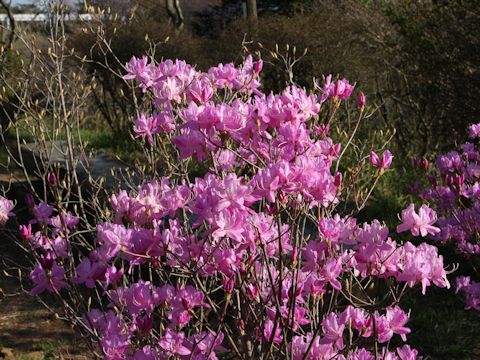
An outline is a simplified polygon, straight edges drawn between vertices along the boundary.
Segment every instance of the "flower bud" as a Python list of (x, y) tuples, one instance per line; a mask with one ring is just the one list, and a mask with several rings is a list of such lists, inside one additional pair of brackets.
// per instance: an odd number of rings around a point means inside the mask
[(225, 290), (228, 294), (231, 294), (233, 292), (235, 283), (235, 275), (232, 276), (224, 279), (223, 282), (223, 286)]
[(21, 239), (26, 240), (30, 240), (32, 236), (32, 229), (31, 224), (27, 224), (29, 225), (20, 225), (19, 227), (19, 231)]
[(428, 170), (429, 165), (429, 161), (428, 160), (424, 158), (421, 163), (422, 167), (425, 171)]
[(357, 99), (357, 107), (361, 110), (363, 110), (365, 106), (366, 102), (366, 98), (363, 92), (361, 90), (360, 92)]
[(143, 316), (145, 317), (141, 317), (137, 318), (137, 325), (140, 331), (144, 333), (148, 333), (153, 327), (153, 318), (150, 316)]
[(337, 172), (334, 177), (334, 184), (337, 188), (338, 187), (341, 185), (342, 179), (342, 173), (338, 172)]
[(49, 172), (47, 176), (47, 180), (48, 184), (53, 186), (57, 184), (57, 179), (56, 174), (52, 171), (50, 172)]
[(298, 249), (296, 248), (294, 248), (292, 252), (292, 263), (296, 264), (295, 263), (297, 262), (298, 258)]
[(327, 136), (329, 131), (329, 127), (330, 126), (321, 124), (322, 125), (314, 125), (313, 130), (314, 128), (315, 133), (319, 136)]
[(254, 71), (257, 75), (258, 74), (262, 71), (263, 67), (263, 60), (260, 59), (254, 63)]
[(31, 193), (27, 193), (25, 196), (25, 202), (28, 208), (32, 209), (36, 206), (34, 197)]

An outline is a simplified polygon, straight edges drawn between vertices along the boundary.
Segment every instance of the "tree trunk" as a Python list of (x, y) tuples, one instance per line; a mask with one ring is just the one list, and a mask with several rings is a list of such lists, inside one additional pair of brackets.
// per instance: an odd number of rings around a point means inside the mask
[(12, 13), (10, 4), (7, 4), (7, 2), (3, 0), (0, 0), (0, 7), (4, 10), (7, 15), (8, 19), (8, 24), (7, 29), (3, 29), (2, 34), (2, 36), (5, 31), (9, 31), (9, 33), (8, 37), (3, 45), (5, 48), (9, 49), (12, 45), (15, 38), (15, 30), (16, 24)]
[(180, 0), (166, 0), (166, 7), (167, 11), (173, 22), (176, 27), (180, 29), (183, 27), (184, 23), (184, 19), (180, 3)]
[(256, 0), (246, 0), (247, 15), (247, 19), (256, 21), (258, 17), (257, 10), (257, 4)]

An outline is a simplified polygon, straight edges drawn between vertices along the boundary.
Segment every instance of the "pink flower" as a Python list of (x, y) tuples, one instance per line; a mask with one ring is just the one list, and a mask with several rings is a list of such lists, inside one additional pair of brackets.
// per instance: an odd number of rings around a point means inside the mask
[(49, 224), (51, 223), (50, 216), (52, 215), (53, 211), (54, 208), (46, 203), (42, 201), (37, 205), (33, 208), (35, 219), (30, 221), (31, 224), (40, 223)]
[(455, 292), (456, 294), (461, 290), (468, 287), (470, 285), (471, 281), (470, 277), (468, 276), (458, 276), (456, 279), (456, 290)]
[[(322, 104), (327, 99), (336, 97), (342, 100), (348, 99), (351, 95), (355, 85), (351, 85), (347, 79), (342, 79), (332, 83), (332, 75), (328, 75), (325, 79), (324, 85), (320, 90), (322, 94), (319, 99)], [(316, 83), (316, 88), (319, 89), (319, 87)]]
[(469, 126), (468, 131), (468, 135), (470, 139), (474, 139), (480, 136), (480, 123), (476, 124), (473, 124)]
[(32, 228), (31, 224), (27, 224), (29, 225), (20, 225), (19, 228), (20, 237), (24, 240), (30, 240), (32, 237)]
[(322, 328), (324, 332), (324, 336), (321, 340), (321, 343), (328, 344), (333, 344), (339, 350), (344, 349), (343, 334), (346, 325), (342, 323), (340, 318), (336, 314), (332, 312), (323, 320), (322, 324)]
[(214, 93), (214, 92), (211, 80), (207, 76), (203, 76), (197, 79), (196, 79), (188, 86), (187, 90), (187, 94), (189, 98), (197, 103), (205, 104), (206, 102), (210, 100)]
[[(193, 286), (188, 285), (184, 288), (178, 289), (176, 294), (171, 303), (171, 310), (167, 314), (168, 318), (174, 325), (179, 326), (184, 326), (190, 321), (192, 312), (195, 307), (208, 307), (208, 305), (204, 303), (204, 294), (200, 291), (194, 288)], [(165, 290), (169, 290), (166, 287)]]
[(346, 79), (340, 79), (342, 80), (337, 80), (333, 91), (333, 95), (334, 97), (338, 97), (339, 99), (344, 100), (348, 99), (351, 95), (353, 91), (354, 86), (349, 84), (349, 81)]
[[(197, 334), (190, 337), (189, 340), (193, 345), (192, 347), (193, 359), (203, 359), (216, 360), (217, 358), (214, 351), (226, 351), (221, 345), (225, 335), (221, 332), (217, 333), (209, 332), (203, 332), (198, 334)], [(197, 355), (198, 357), (194, 356)]]
[(214, 221), (217, 228), (212, 234), (213, 238), (219, 239), (226, 236), (232, 239), (237, 242), (242, 242), (244, 229), (245, 218), (241, 212), (237, 211), (230, 211), (226, 209), (226, 210), (221, 211), (215, 216)]
[[(269, 342), (272, 337), (272, 333), (273, 335), (273, 339), (273, 343), (280, 344), (282, 341), (280, 324), (278, 322), (276, 327), (276, 329), (272, 320), (268, 319), (264, 324), (263, 334), (264, 338)], [(275, 328), (275, 333), (273, 334), (273, 332)]]
[(418, 353), (419, 352), (415, 349), (411, 349), (409, 345), (405, 345), (402, 347), (400, 347), (396, 349), (398, 356), (400, 360), (413, 360), (417, 359)]
[(5, 224), (9, 217), (14, 216), (14, 214), (12, 211), (14, 207), (15, 206), (13, 202), (1, 196), (0, 197), (0, 225)]
[(136, 138), (144, 136), (151, 145), (153, 142), (153, 136), (159, 133), (159, 126), (156, 117), (149, 117), (144, 113), (142, 112), (139, 118), (134, 121), (135, 126), (134, 128), (135, 136)]
[(403, 341), (406, 341), (406, 337), (405, 335), (411, 332), (409, 328), (403, 326), (408, 322), (409, 318), (405, 312), (399, 307), (395, 306), (396, 307), (387, 307), (386, 312), (386, 318), (389, 323), (389, 327), (392, 332), (400, 335)]
[(413, 236), (420, 236), (425, 237), (427, 234), (434, 235), (440, 232), (439, 228), (432, 226), (436, 221), (437, 217), (436, 212), (430, 208), (426, 205), (422, 205), (419, 210), (418, 215), (415, 211), (414, 204), (410, 204), (408, 208), (404, 209), (402, 212), (402, 219), (403, 223), (397, 227), (397, 232), (399, 233), (410, 230)]
[(115, 283), (121, 279), (124, 273), (124, 269), (122, 268), (118, 269), (113, 265), (108, 267), (107, 268), (104, 275), (104, 287), (107, 288), (110, 284), (114, 284)]
[(34, 296), (39, 294), (46, 290), (50, 292), (56, 292), (63, 288), (65, 288), (67, 285), (65, 281), (65, 272), (64, 268), (60, 266), (54, 261), (51, 266), (47, 265), (43, 266), (41, 264), (37, 264), (33, 271), (29, 275), (30, 280), (37, 285), (30, 291), (30, 294)]
[(84, 283), (89, 288), (95, 288), (95, 281), (101, 279), (105, 272), (105, 266), (98, 263), (93, 262), (88, 258), (83, 258), (80, 264), (76, 267), (77, 276), (71, 279), (71, 283), (78, 284)]
[(164, 351), (167, 357), (175, 357), (178, 355), (185, 356), (191, 354), (191, 351), (187, 347), (183, 345), (185, 336), (183, 332), (176, 333), (169, 329), (167, 329), (165, 334), (159, 341), (159, 345)]
[(125, 67), (128, 73), (122, 77), (125, 80), (131, 80), (133, 79), (142, 80), (142, 76), (143, 76), (147, 68), (148, 59), (145, 55), (141, 59), (137, 59), (134, 55), (129, 62), (125, 65)]
[(338, 278), (342, 272), (342, 261), (341, 257), (337, 257), (339, 258), (334, 258), (330, 259), (325, 263), (320, 272), (320, 279), (326, 282), (329, 282), (332, 287), (336, 290), (341, 291), (342, 287), (340, 282), (339, 282)]
[(383, 169), (388, 169), (391, 165), (392, 164), (393, 156), (389, 150), (386, 150), (383, 154), (381, 160), (379, 157), (375, 152), (371, 151), (370, 154), (370, 161), (373, 166), (376, 167)]
[(357, 107), (361, 110), (363, 110), (365, 106), (366, 102), (366, 98), (363, 92), (360, 91), (360, 92), (357, 99)]

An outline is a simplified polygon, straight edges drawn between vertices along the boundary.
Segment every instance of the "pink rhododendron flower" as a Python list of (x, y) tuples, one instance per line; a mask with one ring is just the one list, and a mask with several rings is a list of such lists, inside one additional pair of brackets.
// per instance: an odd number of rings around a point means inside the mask
[(399, 347), (396, 349), (398, 356), (400, 360), (413, 360), (417, 359), (418, 353), (419, 352), (415, 349), (410, 349), (412, 348), (408, 345), (404, 345), (403, 347)]
[(469, 126), (468, 130), (468, 134), (470, 139), (474, 139), (480, 136), (480, 123), (476, 124), (473, 124)]
[(415, 211), (414, 204), (410, 204), (407, 208), (402, 211), (402, 219), (403, 223), (397, 227), (397, 232), (400, 233), (406, 231), (410, 231), (413, 236), (420, 236), (425, 237), (427, 234), (434, 235), (440, 232), (439, 228), (432, 225), (437, 221), (436, 212), (430, 208), (426, 205), (423, 205), (419, 208), (418, 215)]
[(57, 292), (63, 288), (65, 288), (67, 285), (65, 281), (65, 272), (64, 268), (60, 266), (54, 261), (51, 266), (45, 267), (38, 263), (29, 275), (30, 280), (36, 285), (30, 292), (31, 295), (38, 295), (46, 290), (50, 292)]
[(130, 61), (125, 65), (125, 67), (128, 73), (122, 77), (125, 80), (130, 80), (134, 79), (139, 80), (144, 80), (144, 75), (147, 69), (148, 58), (144, 55), (141, 59), (135, 58), (137, 57), (132, 57)]
[(95, 288), (95, 281), (100, 280), (103, 276), (105, 272), (105, 266), (101, 264), (93, 262), (88, 258), (84, 258), (81, 262), (77, 267), (76, 272), (77, 272), (77, 276), (71, 279), (71, 283), (78, 284), (85, 283), (86, 287), (91, 288)]
[(412, 331), (408, 328), (403, 326), (408, 322), (409, 319), (407, 315), (400, 307), (396, 306), (397, 307), (387, 307), (386, 312), (386, 318), (389, 323), (390, 332), (400, 335), (403, 341), (406, 341), (406, 335)]
[(385, 150), (383, 154), (381, 160), (379, 157), (375, 152), (371, 151), (370, 154), (370, 161), (373, 166), (376, 167), (383, 169), (387, 169), (391, 166), (393, 158), (393, 156), (389, 150)]
[(164, 350), (166, 357), (171, 357), (169, 356), (175, 357), (179, 355), (182, 356), (190, 355), (191, 351), (184, 345), (185, 339), (184, 332), (176, 333), (169, 329), (167, 329), (165, 334), (159, 341), (159, 346)]
[(138, 118), (134, 121), (135, 127), (134, 126), (135, 137), (145, 137), (150, 144), (152, 144), (154, 135), (159, 133), (159, 126), (158, 121), (156, 117), (148, 117), (143, 111)]
[(273, 337), (273, 343), (274, 343), (278, 344), (282, 342), (281, 332), (281, 328), (279, 323), (276, 327), (275, 324), (272, 320), (267, 320), (264, 324), (263, 335), (265, 340), (268, 341)]
[(0, 225), (5, 224), (9, 217), (15, 216), (14, 215), (12, 211), (14, 207), (15, 206), (13, 202), (1, 196), (0, 197)]

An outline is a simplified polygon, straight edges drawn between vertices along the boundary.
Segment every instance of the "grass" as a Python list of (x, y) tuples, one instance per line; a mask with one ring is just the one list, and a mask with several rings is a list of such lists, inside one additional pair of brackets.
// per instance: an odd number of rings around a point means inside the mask
[[(92, 121), (79, 129), (73, 128), (74, 143), (80, 143), (80, 138), (83, 145), (88, 149), (105, 152), (117, 157), (126, 162), (132, 162), (136, 159), (141, 158), (143, 154), (140, 143), (136, 141), (132, 141), (130, 134), (119, 134), (115, 133), (108, 127)], [(33, 142), (35, 135), (32, 124), (30, 124), (26, 118), (18, 121), (16, 126), (18, 130), (18, 134), (21, 140), (27, 143)], [(61, 141), (67, 139), (65, 128), (60, 130), (57, 136), (52, 137), (51, 121), (47, 120), (41, 125), (43, 134), (48, 138), (54, 138)], [(15, 145), (15, 130), (12, 126), (7, 134), (7, 141)], [(6, 153), (3, 157), (0, 151), (0, 163), (6, 163)]]
[(143, 156), (143, 152), (139, 142), (133, 141), (128, 134), (122, 135), (115, 134), (109, 129), (98, 130), (86, 129), (80, 129), (80, 135), (83, 143), (87, 148), (105, 152), (115, 156), (126, 162), (131, 163)]
[(427, 355), (432, 359), (480, 359), (480, 344), (479, 340), (480, 328), (480, 313), (472, 310), (465, 311), (462, 297), (455, 295), (453, 290), (440, 289), (429, 287), (425, 296), (419, 293), (406, 299), (402, 306), (405, 310), (411, 308), (411, 318), (408, 326), (412, 329), (412, 333), (408, 336), (408, 343), (419, 350), (420, 354)]

